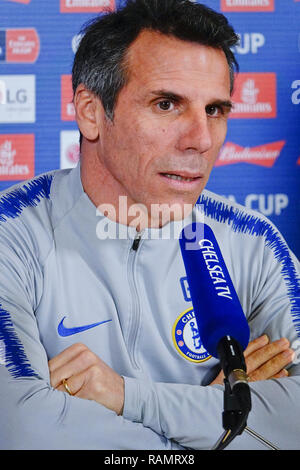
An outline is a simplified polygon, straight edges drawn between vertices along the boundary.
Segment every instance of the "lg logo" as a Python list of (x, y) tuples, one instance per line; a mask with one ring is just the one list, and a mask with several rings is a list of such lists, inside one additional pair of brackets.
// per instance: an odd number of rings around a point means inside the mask
[(0, 119), (0, 123), (24, 123), (35, 122), (35, 106), (36, 94), (35, 75), (0, 75), (0, 100), (1, 106)]
[(6, 91), (6, 101), (5, 99), (6, 104), (10, 105), (11, 104), (23, 104), (27, 103), (27, 93), (25, 89), (20, 89), (22, 88), (12, 91), (8, 89)]

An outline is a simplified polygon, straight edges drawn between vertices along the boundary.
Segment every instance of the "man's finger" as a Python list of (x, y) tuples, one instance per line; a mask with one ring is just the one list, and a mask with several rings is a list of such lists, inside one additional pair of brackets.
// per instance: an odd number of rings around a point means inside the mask
[(95, 354), (86, 347), (79, 351), (75, 356), (67, 356), (73, 358), (68, 361), (63, 363), (60, 361), (61, 365), (50, 372), (51, 385), (55, 388), (61, 383), (63, 379), (68, 379), (72, 376), (75, 376), (86, 370), (97, 363), (99, 360)]
[(246, 358), (247, 367), (247, 371), (248, 375), (254, 370), (259, 368), (266, 363), (289, 348), (289, 341), (285, 338), (281, 338), (281, 339), (268, 344), (262, 347), (251, 354)]
[(80, 393), (80, 391), (84, 385), (85, 381), (86, 371), (83, 371), (78, 374), (70, 376), (66, 381), (66, 385), (64, 385), (62, 381), (60, 382), (56, 388), (58, 390), (69, 394), (70, 395), (75, 396)]
[(286, 369), (282, 369), (279, 373), (275, 374), (272, 378), (271, 376), (271, 379), (282, 378), (288, 377), (289, 375), (288, 371)]
[(79, 343), (75, 343), (64, 350), (56, 356), (49, 360), (48, 364), (50, 372), (52, 373), (53, 372), (76, 357), (76, 356), (86, 349), (86, 345)]
[(269, 339), (267, 335), (265, 334), (255, 339), (250, 342), (244, 352), (245, 359), (247, 357), (254, 352), (265, 346), (269, 343)]
[(269, 360), (264, 364), (260, 367), (255, 369), (252, 373), (248, 373), (250, 381), (254, 381), (265, 380), (272, 378), (277, 378), (286, 376), (285, 372), (283, 372), (284, 368), (293, 361), (294, 351), (290, 349), (286, 349), (286, 350)]

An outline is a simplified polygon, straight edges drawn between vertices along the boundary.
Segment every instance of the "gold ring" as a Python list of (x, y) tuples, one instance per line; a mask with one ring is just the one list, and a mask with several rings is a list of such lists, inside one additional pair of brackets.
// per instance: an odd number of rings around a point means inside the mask
[(68, 387), (67, 379), (63, 379), (62, 382), (63, 385), (65, 389), (69, 395), (73, 396), (73, 394), (69, 386)]

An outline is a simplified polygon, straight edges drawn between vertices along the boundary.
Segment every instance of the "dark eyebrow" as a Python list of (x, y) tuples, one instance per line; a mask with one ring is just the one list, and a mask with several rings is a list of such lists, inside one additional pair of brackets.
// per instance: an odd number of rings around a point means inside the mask
[(229, 112), (233, 107), (234, 105), (232, 101), (228, 100), (215, 100), (208, 105), (213, 106), (217, 106), (221, 107), (228, 108)]
[(159, 97), (179, 102), (183, 100), (183, 97), (177, 94), (170, 91), (165, 90), (161, 89), (162, 90), (155, 90), (151, 92), (151, 95), (156, 95), (154, 96)]

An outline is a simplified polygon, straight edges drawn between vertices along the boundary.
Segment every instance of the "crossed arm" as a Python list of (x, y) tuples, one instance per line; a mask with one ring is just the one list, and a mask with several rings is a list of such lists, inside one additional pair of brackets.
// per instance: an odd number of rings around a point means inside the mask
[[(66, 390), (62, 382), (66, 379), (69, 388), (73, 395), (80, 398), (94, 401), (113, 411), (118, 415), (122, 415), (124, 404), (125, 390), (124, 379), (106, 364), (83, 344), (76, 343), (63, 351), (49, 361), (49, 365), (51, 385), (58, 390), (65, 392)], [(267, 380), (273, 378), (280, 378), (289, 376), (286, 368), (293, 360), (294, 353), (290, 346), (289, 341), (284, 338), (274, 342), (270, 342), (267, 336), (264, 335), (250, 342), (245, 352), (245, 356), (249, 381), (256, 381)], [(223, 384), (224, 376), (222, 370), (210, 385)]]

